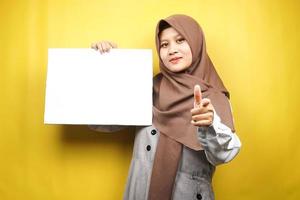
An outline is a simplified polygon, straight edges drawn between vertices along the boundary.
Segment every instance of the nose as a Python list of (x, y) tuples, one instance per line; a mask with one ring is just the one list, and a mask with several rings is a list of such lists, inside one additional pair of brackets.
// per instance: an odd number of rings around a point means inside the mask
[(171, 51), (170, 50), (169, 55), (173, 55), (179, 52), (176, 51)]
[(168, 53), (169, 55), (173, 55), (177, 53), (178, 53), (178, 52), (177, 48), (175, 44), (171, 44), (169, 45), (169, 49)]

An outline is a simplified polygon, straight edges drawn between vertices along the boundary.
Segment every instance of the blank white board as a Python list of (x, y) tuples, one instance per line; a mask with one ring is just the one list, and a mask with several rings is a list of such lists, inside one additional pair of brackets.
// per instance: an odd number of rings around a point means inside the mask
[(152, 80), (153, 72), (152, 49), (111, 49), (109, 53), (100, 54), (99, 52), (92, 49), (76, 48), (50, 48), (48, 51), (48, 60), (45, 103), (44, 124), (74, 124), (125, 125), (152, 125)]

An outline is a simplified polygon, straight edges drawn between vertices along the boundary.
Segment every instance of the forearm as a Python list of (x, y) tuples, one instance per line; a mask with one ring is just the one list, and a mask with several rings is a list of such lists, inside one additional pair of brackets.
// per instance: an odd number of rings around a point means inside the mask
[(237, 134), (232, 132), (230, 128), (223, 124), (220, 120), (219, 116), (215, 112), (213, 122), (211, 126), (207, 127), (198, 127), (198, 136), (199, 140), (205, 151), (206, 156), (209, 162), (213, 164), (213, 165), (217, 165), (231, 161), (239, 152), (242, 145)]

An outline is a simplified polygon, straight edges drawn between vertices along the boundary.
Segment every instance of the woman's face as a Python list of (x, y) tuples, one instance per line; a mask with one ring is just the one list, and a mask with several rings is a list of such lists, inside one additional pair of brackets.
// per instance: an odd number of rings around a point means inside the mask
[(162, 60), (164, 64), (170, 71), (174, 72), (178, 72), (182, 71), (186, 69), (191, 65), (192, 61), (192, 53), (189, 45), (185, 39), (173, 28), (171, 27), (164, 29), (161, 33), (159, 38), (160, 40), (160, 57)]

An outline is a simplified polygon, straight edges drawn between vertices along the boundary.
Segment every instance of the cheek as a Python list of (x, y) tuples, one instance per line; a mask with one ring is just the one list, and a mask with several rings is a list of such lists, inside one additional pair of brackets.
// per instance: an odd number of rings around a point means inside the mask
[(188, 45), (185, 51), (185, 53), (187, 60), (187, 61), (190, 65), (192, 62), (192, 54), (191, 50), (189, 46)]
[(192, 53), (190, 51), (189, 56), (189, 64), (192, 64)]
[(160, 56), (161, 60), (165, 63), (163, 64), (166, 64), (165, 59), (166, 61), (166, 53), (163, 49), (161, 50), (160, 51)]

